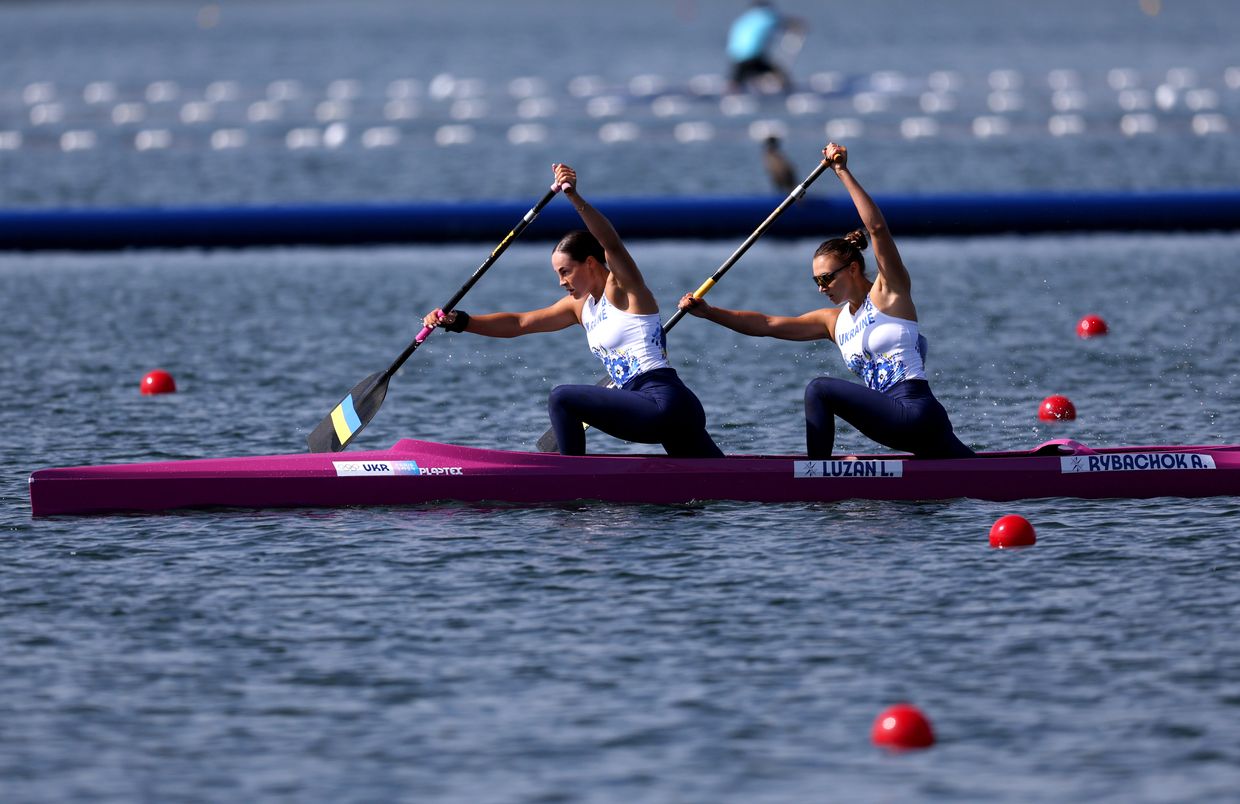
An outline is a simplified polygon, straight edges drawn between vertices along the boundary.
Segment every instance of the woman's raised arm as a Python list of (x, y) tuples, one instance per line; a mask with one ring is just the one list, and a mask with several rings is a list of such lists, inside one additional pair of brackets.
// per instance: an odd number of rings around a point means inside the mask
[(873, 246), (879, 276), (877, 281), (883, 283), (879, 288), (880, 292), (906, 297), (911, 289), (911, 280), (880, 209), (848, 169), (847, 148), (830, 142), (823, 150), (824, 157), (832, 166), (851, 198)]
[(562, 164), (554, 164), (555, 181), (577, 211), (586, 227), (604, 249), (607, 266), (617, 288), (629, 298), (629, 303), (655, 312), (658, 308), (656, 302), (635, 262), (612, 224), (605, 216), (586, 201), (577, 191), (577, 174), (570, 166)]

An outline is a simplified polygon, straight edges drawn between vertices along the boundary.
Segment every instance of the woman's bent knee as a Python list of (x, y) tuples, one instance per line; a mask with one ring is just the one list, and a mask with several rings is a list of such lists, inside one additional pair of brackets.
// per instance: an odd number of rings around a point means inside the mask
[(820, 403), (827, 402), (835, 396), (834, 390), (838, 383), (845, 382), (832, 377), (818, 377), (808, 383), (805, 389), (805, 399), (807, 403)]
[(564, 409), (572, 397), (571, 386), (561, 385), (553, 388), (550, 393), (548, 399), (548, 408), (552, 410)]

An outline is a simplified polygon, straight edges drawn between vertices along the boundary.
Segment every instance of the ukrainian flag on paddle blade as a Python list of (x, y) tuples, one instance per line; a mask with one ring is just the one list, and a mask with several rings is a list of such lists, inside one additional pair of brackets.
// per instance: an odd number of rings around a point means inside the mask
[(354, 407), (353, 395), (350, 393), (332, 410), (331, 417), (336, 437), (340, 445), (345, 445), (355, 432), (361, 428), (362, 423)]

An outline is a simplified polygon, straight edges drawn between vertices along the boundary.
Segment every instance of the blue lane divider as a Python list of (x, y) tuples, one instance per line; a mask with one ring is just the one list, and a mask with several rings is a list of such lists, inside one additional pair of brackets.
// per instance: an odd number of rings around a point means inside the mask
[[(527, 209), (523, 200), (446, 203), (336, 204), (290, 206), (0, 210), (0, 250), (113, 250), (133, 248), (230, 247), (289, 245), (341, 245), (494, 241)], [(1191, 231), (1240, 229), (1240, 190), (1133, 193), (1051, 193), (928, 195), (875, 195), (896, 235), (969, 235), (1085, 231)], [(610, 198), (592, 199), (627, 239), (734, 239), (749, 234), (781, 199), (775, 196), (740, 197)], [(848, 199), (807, 198), (787, 211), (772, 227), (767, 237), (826, 238), (857, 226), (856, 214)], [(529, 227), (524, 239), (551, 240), (581, 225), (577, 214), (566, 205), (552, 205)]]

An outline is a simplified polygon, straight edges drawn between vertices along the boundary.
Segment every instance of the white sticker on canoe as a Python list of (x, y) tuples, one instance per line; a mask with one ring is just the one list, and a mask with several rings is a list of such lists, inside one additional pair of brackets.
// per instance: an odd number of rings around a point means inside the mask
[(818, 461), (794, 461), (794, 476), (800, 478), (840, 478), (844, 477), (885, 478), (900, 478), (903, 473), (903, 461), (883, 460), (822, 460)]
[(434, 467), (420, 466), (414, 461), (332, 461), (337, 476), (357, 476), (396, 475), (445, 476), (450, 475), (459, 476), (463, 475), (463, 467)]
[(1119, 454), (1081, 455), (1061, 457), (1061, 473), (1102, 472), (1113, 471), (1182, 470), (1212, 470), (1216, 468), (1212, 455), (1191, 453), (1125, 453)]
[(332, 461), (337, 476), (409, 475), (418, 475), (423, 473), (415, 461)]

